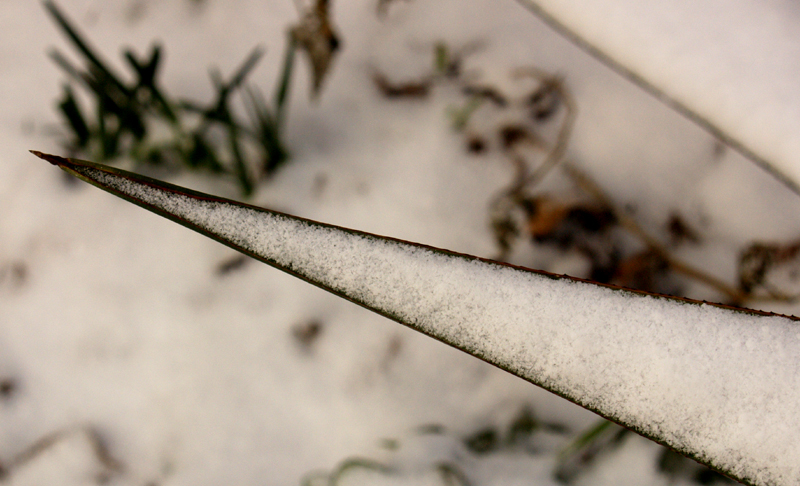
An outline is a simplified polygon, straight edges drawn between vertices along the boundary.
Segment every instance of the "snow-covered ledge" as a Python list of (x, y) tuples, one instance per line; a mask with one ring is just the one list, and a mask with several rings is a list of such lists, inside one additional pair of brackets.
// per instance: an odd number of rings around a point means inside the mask
[(775, 0), (732, 2), (727, 0), (669, 0), (517, 0), (582, 47), (700, 124), (772, 173), (800, 194), (800, 75), (800, 3), (788, 0)]
[(624, 290), (507, 265), (411, 243), (311, 221), (192, 191), (107, 166), (34, 153), (89, 183), (212, 238), (235, 249), (480, 358), (739, 479), (757, 485), (791, 485), (800, 483), (800, 416), (793, 407), (800, 402), (800, 324), (794, 318)]

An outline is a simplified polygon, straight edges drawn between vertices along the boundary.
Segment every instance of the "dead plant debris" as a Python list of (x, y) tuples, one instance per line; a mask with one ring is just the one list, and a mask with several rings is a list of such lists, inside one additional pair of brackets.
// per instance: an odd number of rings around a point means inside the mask
[(467, 137), (466, 148), (467, 152), (474, 154), (481, 154), (487, 151), (487, 142), (483, 137), (479, 135), (474, 134)]
[(413, 98), (420, 99), (425, 98), (429, 95), (432, 84), (432, 79), (425, 79), (418, 81), (410, 81), (398, 83), (392, 82), (383, 73), (375, 72), (373, 76), (373, 80), (375, 85), (383, 96), (387, 98)]
[(544, 121), (550, 119), (558, 110), (564, 101), (562, 92), (563, 88), (562, 84), (563, 80), (559, 77), (551, 76), (553, 77), (545, 77), (542, 81), (541, 85), (527, 98), (527, 104), (533, 119), (537, 121)]
[(292, 327), (292, 335), (304, 352), (309, 352), (314, 344), (321, 336), (324, 326), (321, 320), (313, 319), (306, 322), (300, 323)]
[(0, 380), (0, 399), (9, 399), (14, 395), (18, 388), (17, 382), (14, 378), (8, 377), (2, 377)]
[(798, 258), (800, 251), (800, 241), (783, 245), (774, 243), (757, 242), (744, 249), (740, 256), (738, 264), (739, 288), (746, 294), (751, 294), (760, 289), (766, 291), (770, 296), (782, 299), (794, 300), (797, 296), (791, 296), (776, 287), (770, 280), (770, 275), (780, 270), (793, 266), (788, 276), (796, 283), (798, 279)]
[(103, 469), (97, 473), (96, 480), (99, 484), (107, 483), (113, 476), (121, 474), (125, 471), (125, 466), (111, 454), (106, 441), (98, 429), (90, 425), (83, 425), (62, 429), (45, 435), (4, 463), (0, 461), (0, 480), (13, 476), (15, 470), (35, 460), (44, 453), (63, 441), (76, 436), (82, 436), (88, 441), (94, 456)]
[(341, 48), (342, 43), (330, 20), (329, 0), (316, 0), (314, 4), (305, 10), (299, 23), (292, 27), (290, 31), (292, 38), (307, 56), (312, 70), (312, 97), (318, 97), (325, 79), (331, 68), (335, 55)]
[(244, 255), (237, 254), (219, 263), (215, 273), (219, 276), (227, 276), (242, 269), (252, 259)]
[[(497, 110), (522, 109), (527, 115), (500, 124), (495, 131), (501, 149), (514, 171), (511, 183), (495, 197), (490, 206), (490, 224), (499, 251), (496, 259), (507, 260), (517, 244), (526, 240), (535, 245), (549, 245), (565, 253), (577, 253), (589, 261), (588, 275), (577, 275), (597, 281), (658, 293), (679, 294), (682, 290), (674, 274), (695, 280), (717, 290), (733, 305), (744, 305), (747, 301), (760, 300), (790, 301), (798, 297), (777, 288), (767, 280), (769, 274), (795, 260), (800, 251), (800, 243), (785, 245), (753, 245), (744, 251), (740, 259), (738, 285), (732, 285), (676, 258), (670, 250), (687, 243), (697, 245), (702, 244), (702, 235), (675, 211), (670, 215), (660, 238), (647, 233), (637, 221), (631, 209), (614, 201), (585, 173), (564, 158), (577, 111), (576, 105), (563, 77), (532, 67), (513, 70), (512, 78), (531, 78), (538, 83), (519, 103), (492, 86), (466, 83), (459, 78), (454, 81), (463, 83), (462, 92), (468, 98), (463, 108), (451, 111), (456, 129), (464, 133), (467, 151), (472, 154), (483, 154), (489, 152), (486, 135), (468, 127), (483, 102), (488, 102)], [(558, 165), (583, 196), (548, 194), (537, 188), (543, 179)], [(560, 125), (553, 141), (542, 135), (543, 127), (557, 121)], [(640, 244), (632, 249), (628, 237), (626, 242), (625, 233), (638, 239)], [(794, 273), (800, 281), (800, 267)]]
[(511, 150), (517, 145), (523, 143), (527, 143), (536, 148), (541, 148), (546, 147), (545, 141), (534, 132), (522, 124), (505, 124), (498, 129), (498, 135), (503, 149), (507, 150)]
[(27, 263), (21, 261), (14, 261), (0, 266), (0, 284), (7, 282), (11, 287), (16, 288), (22, 287), (28, 279), (29, 272)]
[(461, 89), (464, 95), (492, 102), (497, 108), (504, 108), (508, 106), (509, 102), (506, 97), (495, 88), (490, 86), (476, 86), (468, 85)]
[(684, 243), (701, 244), (701, 238), (699, 234), (695, 229), (688, 225), (680, 214), (673, 212), (668, 219), (667, 226), (670, 238), (670, 242), (673, 247), (677, 247)]

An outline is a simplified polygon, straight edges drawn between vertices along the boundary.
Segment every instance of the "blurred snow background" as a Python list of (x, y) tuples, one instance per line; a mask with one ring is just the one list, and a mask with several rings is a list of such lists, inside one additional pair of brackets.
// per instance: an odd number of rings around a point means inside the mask
[[(315, 484), (348, 463), (337, 484), (554, 484), (559, 452), (597, 417), (514, 377), (265, 266), (250, 264), (222, 276), (218, 269), (235, 255), (231, 250), (88, 186), (66, 183), (63, 175), (26, 152), (30, 148), (59, 154), (55, 105), (64, 76), (45, 55), (51, 45), (70, 51), (38, 2), (5, 0), (0, 13), (0, 114), (3, 169), (0, 187), (0, 464), (8, 469), (0, 479), (11, 484), (299, 484), (305, 478)], [(454, 132), (448, 110), (465, 102), (457, 86), (437, 82), (425, 99), (386, 100), (372, 81), (376, 71), (397, 82), (419, 80), (431, 72), (435, 43), (444, 42), (454, 50), (480, 46), (462, 59), (464, 74), (511, 94), (520, 89), (511, 71), (528, 65), (561, 75), (577, 101), (578, 117), (567, 155), (623, 206), (631, 206), (642, 225), (659, 236), (673, 212), (702, 231), (703, 245), (679, 248), (678, 256), (735, 283), (738, 252), (754, 240), (788, 242), (798, 238), (800, 200), (772, 177), (569, 44), (514, 1), (395, 0), (380, 17), (375, 0), (333, 2), (333, 20), (344, 42), (318, 101), (310, 101), (308, 65), (299, 62), (293, 82), (286, 141), (293, 159), (277, 176), (260, 187), (254, 203), (304, 217), (486, 257), (498, 252), (489, 226), (489, 203), (513, 178), (513, 167), (497, 148), (492, 128), (504, 114), (476, 113), (474, 131), (490, 141), (486, 154), (467, 153), (464, 134)], [(257, 43), (269, 52), (250, 79), (267, 91), (275, 83), (288, 27), (300, 17), (292, 1), (62, 0), (59, 4), (112, 64), (120, 66), (120, 48), (130, 45), (143, 54), (157, 38), (166, 48), (160, 81), (170, 94), (196, 99), (210, 99), (209, 65), (229, 74)], [(576, 484), (643, 485), (689, 482), (659, 473), (659, 447), (629, 434), (622, 445), (574, 478)], [(511, 262), (557, 272), (578, 273), (584, 266), (572, 256), (532, 248), (514, 254)], [(227, 197), (237, 196), (232, 186), (186, 173), (170, 181)], [(527, 409), (540, 426), (522, 441), (506, 440)], [(682, 287), (689, 297), (719, 300), (717, 292), (687, 280)], [(543, 183), (542, 190), (561, 191), (569, 184), (557, 171)], [(111, 458), (95, 453), (89, 431), (101, 438)], [(63, 433), (50, 447), (30, 447), (55, 433)], [(496, 443), (484, 454), (474, 441), (490, 441), (494, 430)], [(797, 306), (782, 304), (763, 308), (797, 314)]]

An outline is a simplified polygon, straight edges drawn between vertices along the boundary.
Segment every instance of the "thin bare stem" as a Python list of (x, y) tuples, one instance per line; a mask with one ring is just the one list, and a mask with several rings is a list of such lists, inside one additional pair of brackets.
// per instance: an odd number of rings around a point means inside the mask
[(13, 470), (23, 466), (60, 442), (71, 436), (82, 434), (88, 441), (96, 458), (109, 472), (116, 473), (120, 473), (124, 471), (124, 465), (112, 456), (103, 438), (95, 428), (89, 425), (81, 425), (63, 429), (48, 434), (42, 437), (12, 458), (6, 466), (6, 474), (10, 474)]
[(570, 92), (563, 83), (561, 79), (537, 68), (529, 67), (519, 69), (514, 72), (514, 77), (532, 77), (540, 80), (544, 86), (551, 88), (557, 93), (559, 101), (564, 104), (566, 113), (561, 125), (555, 144), (543, 162), (526, 179), (522, 184), (529, 188), (538, 184), (564, 157), (572, 131), (577, 114), (577, 106)]

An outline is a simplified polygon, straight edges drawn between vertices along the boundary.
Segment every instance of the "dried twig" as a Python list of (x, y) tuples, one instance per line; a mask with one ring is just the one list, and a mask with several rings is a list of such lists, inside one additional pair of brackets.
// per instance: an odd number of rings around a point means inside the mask
[(44, 436), (16, 455), (0, 468), (0, 479), (13, 473), (14, 470), (25, 465), (70, 436), (83, 434), (88, 441), (95, 457), (104, 468), (110, 473), (118, 474), (124, 472), (124, 465), (112, 456), (107, 445), (98, 431), (90, 425), (80, 425), (55, 431)]
[(555, 144), (548, 153), (546, 158), (537, 168), (522, 184), (529, 188), (535, 186), (562, 160), (565, 154), (577, 114), (577, 107), (571, 94), (564, 84), (561, 78), (552, 75), (537, 68), (528, 68), (516, 70), (514, 74), (517, 77), (532, 77), (541, 81), (542, 85), (530, 98), (533, 103), (537, 97), (546, 97), (555, 96), (556, 103), (560, 102), (564, 104), (566, 113), (561, 125)]

